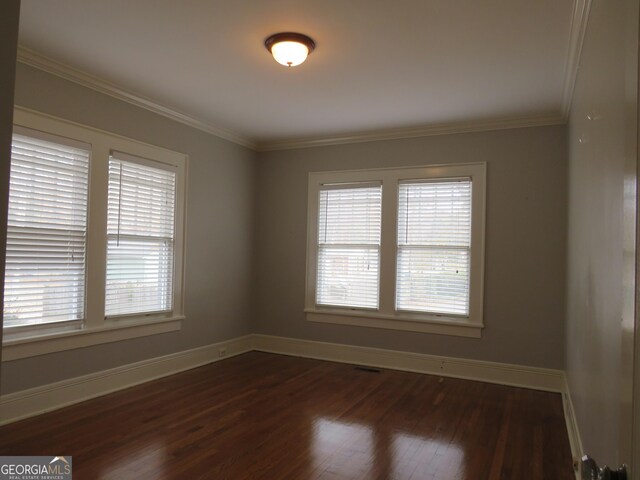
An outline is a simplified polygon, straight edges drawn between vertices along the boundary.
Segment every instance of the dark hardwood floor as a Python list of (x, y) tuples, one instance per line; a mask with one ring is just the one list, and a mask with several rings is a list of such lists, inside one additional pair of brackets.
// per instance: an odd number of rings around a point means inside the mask
[(0, 428), (0, 455), (73, 455), (74, 479), (324, 479), (525, 480), (529, 479), (570, 480), (574, 478), (560, 395), (470, 381), (385, 370), (378, 373), (360, 370), (351, 365), (251, 352)]

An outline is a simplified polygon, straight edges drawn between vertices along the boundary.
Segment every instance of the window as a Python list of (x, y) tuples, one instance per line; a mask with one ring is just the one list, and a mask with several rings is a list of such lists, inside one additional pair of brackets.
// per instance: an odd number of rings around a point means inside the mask
[(475, 337), (479, 337), (482, 328), (485, 183), (485, 163), (460, 165), (311, 173), (309, 180), (307, 287), (305, 311), (308, 319), (314, 321)]
[(326, 186), (320, 190), (318, 236), (318, 271), (317, 304), (377, 309), (378, 305), (378, 284), (380, 245), (381, 213), (381, 185), (347, 185), (334, 188)]
[(15, 124), (12, 146), (6, 273), (5, 278), (3, 359), (13, 359), (100, 343), (177, 330), (183, 317), (182, 285), (186, 159), (184, 155), (18, 108), (14, 113)]
[(398, 239), (396, 301), (397, 310), (417, 311), (441, 314), (469, 316), (469, 286), (471, 231), (471, 180), (464, 178), (456, 180), (434, 180), (422, 182), (403, 182), (399, 183), (398, 216)]
[(109, 161), (107, 277), (106, 288), (106, 316), (112, 316), (171, 311), (173, 294), (172, 290), (173, 270), (175, 191), (176, 174), (173, 168), (165, 169), (138, 163), (142, 160), (115, 151)]
[(89, 162), (90, 146), (24, 129), (16, 129), (12, 141), (4, 303), (4, 326), (13, 327), (80, 320), (84, 319), (85, 295), (85, 267)]

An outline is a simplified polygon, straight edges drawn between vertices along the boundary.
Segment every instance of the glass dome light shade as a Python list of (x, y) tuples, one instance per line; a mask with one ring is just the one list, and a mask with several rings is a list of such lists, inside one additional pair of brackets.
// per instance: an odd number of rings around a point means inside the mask
[(309, 37), (300, 33), (288, 32), (273, 34), (265, 40), (264, 44), (277, 62), (288, 67), (299, 65), (305, 61), (307, 57), (315, 48), (315, 42)]
[(301, 43), (293, 41), (283, 41), (272, 45), (271, 52), (275, 60), (279, 63), (285, 66), (296, 66), (304, 62), (308, 55), (309, 51), (307, 47)]

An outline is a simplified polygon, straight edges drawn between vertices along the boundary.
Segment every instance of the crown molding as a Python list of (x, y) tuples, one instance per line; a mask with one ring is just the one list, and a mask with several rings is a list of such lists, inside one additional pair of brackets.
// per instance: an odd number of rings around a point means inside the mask
[(566, 124), (566, 118), (560, 114), (507, 118), (503, 119), (444, 123), (404, 129), (392, 129), (323, 137), (315, 137), (269, 142), (258, 143), (258, 151), (269, 151), (294, 149), (376, 141), (401, 139), (453, 134), (532, 127)]
[(335, 145), (428, 136), (530, 127), (566, 124), (568, 120), (588, 21), (592, 0), (574, 0), (573, 10), (569, 36), (569, 41), (564, 70), (564, 83), (561, 110), (559, 114), (464, 122), (433, 124), (414, 128), (382, 130), (378, 131), (322, 137), (316, 137), (260, 142), (257, 147), (257, 151), (270, 151)]
[(58, 61), (23, 46), (18, 47), (17, 61), (26, 65), (33, 67), (88, 88), (145, 109), (178, 122), (232, 142), (255, 150), (257, 146), (252, 140), (242, 135), (221, 127), (213, 125), (205, 121), (132, 91), (119, 86)]
[(558, 114), (541, 115), (462, 122), (443, 123), (400, 129), (389, 129), (374, 131), (367, 131), (329, 136), (318, 136), (257, 142), (248, 137), (214, 125), (168, 106), (60, 62), (23, 46), (18, 47), (18, 61), (94, 90), (145, 109), (184, 124), (257, 151), (269, 151), (293, 149), (420, 137), (519, 128), (565, 124), (568, 120), (592, 0), (574, 0), (568, 47), (564, 70), (564, 83), (561, 109)]
[(566, 58), (564, 76), (564, 85), (562, 105), (562, 114), (565, 120), (568, 120), (578, 73), (582, 49), (586, 32), (591, 5), (591, 0), (574, 0), (574, 5), (570, 31), (569, 44)]

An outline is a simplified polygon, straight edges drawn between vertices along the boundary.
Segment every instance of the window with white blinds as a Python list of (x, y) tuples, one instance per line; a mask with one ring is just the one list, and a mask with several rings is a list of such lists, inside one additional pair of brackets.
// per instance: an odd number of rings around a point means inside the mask
[(380, 184), (353, 185), (331, 185), (323, 186), (319, 193), (317, 277), (316, 302), (319, 305), (327, 305), (356, 308), (370, 308), (374, 309), (378, 307), (378, 282), (380, 261), (381, 207), (382, 189)]
[(4, 327), (15, 327), (82, 320), (85, 312), (85, 262), (87, 223), (88, 179), (90, 147), (74, 141), (17, 128), (12, 139), (4, 302)]
[(5, 285), (3, 301), (3, 357), (12, 360), (80, 347), (180, 330), (184, 319), (184, 261), (186, 182), (188, 157), (180, 153), (16, 107), (14, 113), (8, 204)]
[(465, 316), (469, 315), (472, 184), (470, 178), (469, 179), (437, 180), (400, 182), (398, 190), (398, 240), (396, 294), (396, 305), (398, 310), (404, 310)]
[(486, 166), (483, 162), (454, 165), (428, 165), (415, 167), (315, 172), (309, 174), (308, 206), (307, 271), (305, 297), (305, 316), (309, 321), (479, 338), (483, 327), (484, 233)]
[(114, 151), (109, 161), (108, 212), (107, 232), (108, 238), (105, 312), (107, 317), (124, 315), (168, 312), (172, 310), (173, 296), (174, 243), (176, 192), (176, 168), (169, 166), (153, 166), (150, 162)]

